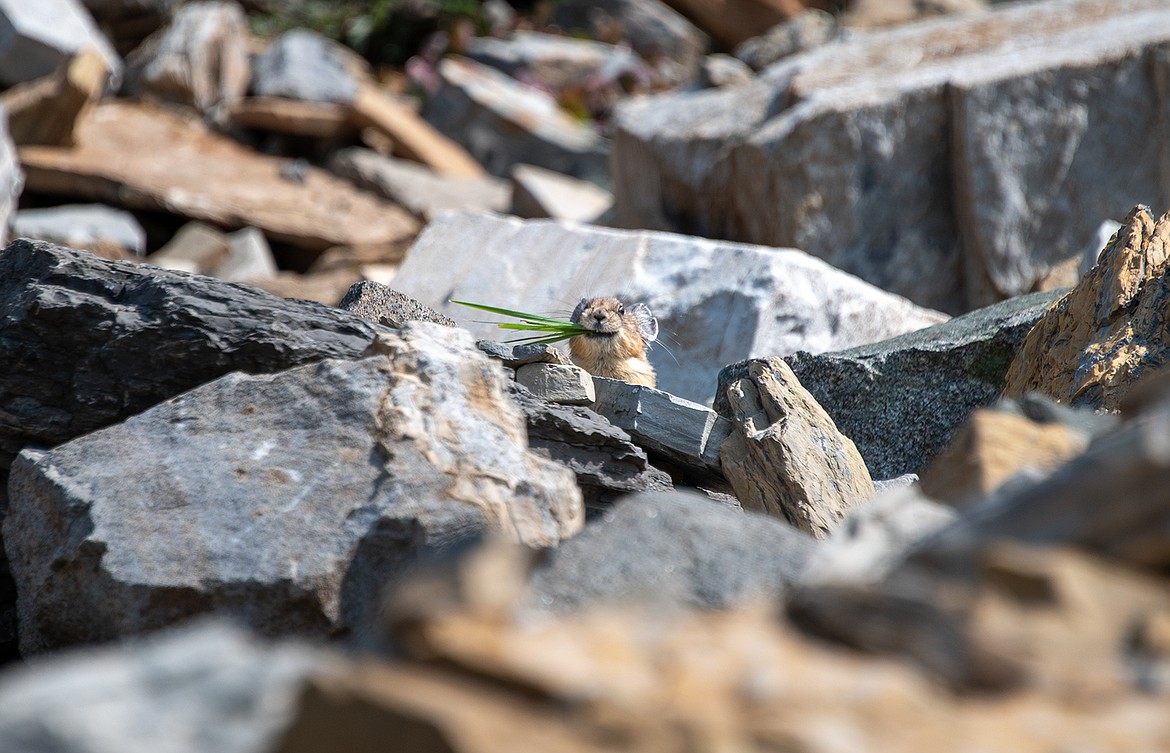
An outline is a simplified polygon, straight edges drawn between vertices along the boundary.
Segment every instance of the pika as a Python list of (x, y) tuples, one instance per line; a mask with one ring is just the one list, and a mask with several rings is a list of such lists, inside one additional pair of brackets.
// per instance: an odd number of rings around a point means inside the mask
[(646, 347), (657, 339), (658, 325), (649, 308), (641, 302), (627, 307), (614, 297), (581, 299), (570, 318), (572, 322), (592, 330), (591, 334), (574, 336), (569, 342), (572, 361), (593, 375), (623, 380), (631, 383), (652, 387), (657, 386), (655, 373), (646, 356)]

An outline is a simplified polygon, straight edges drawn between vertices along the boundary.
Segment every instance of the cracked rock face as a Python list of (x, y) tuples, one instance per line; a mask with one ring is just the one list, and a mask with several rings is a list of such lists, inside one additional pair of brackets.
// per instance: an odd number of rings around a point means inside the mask
[(264, 634), (341, 635), (368, 619), (384, 586), (415, 553), (489, 532), (535, 547), (551, 546), (583, 526), (583, 505), (572, 472), (528, 451), (523, 417), (507, 397), (504, 372), (476, 349), (466, 331), (414, 322), (400, 335), (379, 338), (379, 356), (356, 361), (328, 360), (273, 375), (230, 374), (111, 427), (45, 452), (24, 451), (13, 466), (5, 539), (18, 592), (21, 650), (27, 654), (76, 643), (107, 640), (164, 626), (189, 615), (213, 611), (228, 612)]

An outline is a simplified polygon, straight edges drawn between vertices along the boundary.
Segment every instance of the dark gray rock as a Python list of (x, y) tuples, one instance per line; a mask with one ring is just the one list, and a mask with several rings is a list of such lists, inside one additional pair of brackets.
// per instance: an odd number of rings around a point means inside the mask
[(295, 643), (266, 644), (236, 627), (220, 622), (203, 622), (119, 646), (60, 656), (6, 672), (0, 680), (0, 750), (25, 753), (202, 753), (263, 753), (269, 750), (292, 719), (306, 679), (329, 665), (327, 654)]
[(723, 609), (751, 600), (774, 599), (795, 579), (815, 545), (812, 539), (776, 519), (757, 514), (736, 512), (692, 492), (677, 492), (640, 494), (623, 500), (579, 535), (549, 554), (550, 560), (532, 575), (528, 604), (533, 608), (562, 614), (599, 603), (633, 603), (692, 608)]
[(296, 29), (282, 34), (253, 63), (251, 88), (253, 95), (283, 97), (301, 100), (350, 104), (356, 100), (359, 85), (347, 66), (344, 54), (336, 43), (316, 33), (302, 29)]
[(374, 322), (397, 329), (402, 327), (408, 321), (425, 321), (447, 326), (456, 326), (455, 322), (448, 317), (435, 311), (414, 299), (387, 286), (373, 281), (361, 281), (351, 286), (338, 305), (342, 309)]
[(512, 396), (525, 414), (530, 448), (533, 452), (569, 467), (576, 475), (587, 505), (596, 506), (609, 503), (619, 494), (672, 488), (670, 477), (649, 464), (646, 453), (632, 442), (628, 434), (592, 410), (552, 404), (535, 396), (520, 384), (512, 384)]
[(551, 547), (583, 525), (581, 497), (568, 470), (528, 452), (523, 416), (507, 397), (509, 381), (462, 330), (414, 322), (397, 335), (381, 335), (378, 348), (387, 355), (352, 361), (329, 360), (271, 375), (230, 374), (108, 428), (77, 439), (45, 453), (24, 450), (12, 467), (4, 539), (18, 593), (20, 645), (24, 654), (75, 644), (108, 640), (163, 627), (185, 617), (213, 611), (230, 613), (263, 634), (343, 635), (373, 618), (385, 583), (421, 551), (473, 533), (494, 532), (531, 547)]
[[(831, 416), (841, 432), (856, 444), (874, 478), (888, 478), (921, 470), (947, 444), (956, 428), (974, 408), (993, 403), (1003, 390), (1005, 373), (1028, 331), (1064, 290), (1022, 296), (973, 312), (938, 325), (880, 342), (844, 351), (816, 355), (800, 352), (785, 359), (801, 382)], [(746, 361), (726, 367), (720, 373), (714, 410), (727, 416), (726, 386), (745, 375)]]

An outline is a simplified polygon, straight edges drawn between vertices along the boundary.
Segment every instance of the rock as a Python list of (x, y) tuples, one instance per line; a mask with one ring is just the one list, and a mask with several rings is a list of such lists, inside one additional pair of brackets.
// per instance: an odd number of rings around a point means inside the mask
[(786, 57), (831, 41), (836, 34), (837, 24), (834, 16), (819, 9), (809, 9), (792, 18), (779, 23), (758, 36), (751, 37), (735, 47), (734, 55), (755, 71), (759, 71)]
[(708, 88), (719, 88), (739, 86), (748, 83), (752, 78), (752, 69), (737, 58), (724, 54), (713, 54), (705, 57), (701, 69), (700, 86)]
[(596, 399), (592, 377), (585, 370), (575, 366), (544, 363), (534, 363), (520, 367), (516, 372), (516, 381), (531, 391), (536, 396), (553, 403), (565, 405), (592, 405)]
[(278, 97), (246, 97), (230, 105), (227, 110), (227, 119), (235, 126), (298, 136), (322, 139), (337, 139), (352, 136), (357, 130), (351, 121), (350, 110), (345, 106), (331, 102), (319, 102)]
[(527, 364), (538, 363), (544, 363), (566, 365), (572, 365), (571, 359), (560, 349), (548, 344), (530, 343), (517, 345), (488, 341), (478, 341), (477, 346), (490, 356), (502, 361), (509, 368), (516, 369)]
[(113, 247), (119, 249), (127, 255), (140, 257), (145, 253), (146, 232), (133, 214), (105, 205), (95, 204), (91, 205), (66, 205), (40, 209), (27, 209), (16, 212), (12, 224), (14, 236), (51, 242), (96, 252)]
[(556, 405), (535, 396), (521, 385), (513, 383), (512, 396), (526, 416), (528, 436), (531, 451), (567, 467), (575, 473), (587, 506), (595, 508), (609, 505), (617, 495), (637, 492), (672, 489), (670, 476), (649, 464), (645, 451), (631, 442), (629, 435), (593, 411), (584, 408)]
[(1098, 227), (1091, 240), (1084, 246), (1077, 271), (1078, 279), (1085, 276), (1096, 264), (1102, 251), (1109, 246), (1114, 235), (1121, 227), (1121, 223), (1114, 220), (1105, 220)]
[(512, 168), (511, 213), (522, 218), (549, 218), (585, 222), (597, 222), (612, 206), (613, 197), (609, 192), (591, 183), (532, 165), (518, 164)]
[(1062, 402), (1094, 409), (1116, 410), (1135, 383), (1147, 372), (1163, 366), (1170, 357), (1170, 340), (1166, 333), (1164, 313), (1170, 297), (1167, 283), (1170, 266), (1170, 212), (1155, 222), (1146, 207), (1134, 207), (1101, 255), (1097, 264), (1070, 293), (1059, 300), (1029, 333), (1007, 372), (1005, 394), (1012, 397), (1033, 389)]
[(694, 22), (724, 48), (731, 48), (758, 34), (761, 29), (765, 29), (795, 17), (805, 10), (804, 3), (799, 0), (728, 0), (717, 4), (696, 0), (669, 0), (669, 4)]
[(524, 86), (496, 70), (465, 58), (447, 56), (438, 63), (442, 84), (437, 93), (427, 101), (422, 114), (429, 123), (461, 144), (490, 174), (505, 178), (516, 163), (525, 162), (603, 185), (608, 183), (608, 143), (588, 124), (575, 119), (559, 107), (555, 99), (539, 90)]
[(1083, 452), (1089, 444), (1089, 435), (1078, 428), (1061, 423), (1036, 421), (1011, 410), (997, 409), (976, 409), (958, 429), (945, 450), (931, 462), (922, 475), (921, 488), (931, 498), (957, 507), (987, 495), (1016, 474), (1025, 471), (1046, 474)]
[(581, 0), (564, 0), (554, 6), (552, 21), (570, 33), (580, 33), (587, 37), (609, 42), (625, 41), (643, 58), (652, 64), (664, 85), (680, 84), (694, 77), (710, 42), (707, 36), (679, 13), (657, 0), (604, 0), (600, 2), (585, 2)]
[(93, 19), (82, 5), (74, 0), (48, 0), (31, 4), (23, 0), (0, 0), (0, 86), (7, 87), (53, 74), (55, 70), (63, 66), (76, 54), (88, 49), (96, 50), (105, 62), (114, 82), (120, 80), (123, 62), (96, 26)]
[(584, 90), (590, 87), (590, 78), (618, 78), (624, 73), (634, 74), (642, 65), (630, 48), (583, 39), (526, 31), (515, 31), (503, 39), (491, 37), (475, 37), (468, 41), (465, 53), (472, 60), (499, 70), (512, 78), (541, 87), (559, 96), (564, 90)]
[(924, 306), (955, 313), (1043, 287), (1053, 268), (1075, 257), (1099, 221), (1123, 206), (1155, 198), (1170, 204), (1170, 181), (1159, 161), (1144, 159), (1128, 145), (1160, 143), (1162, 59), (1154, 51), (1170, 37), (1170, 9), (1158, 0), (1052, 0), (1042, 3), (1011, 4), (987, 13), (966, 14), (843, 39), (773, 66), (747, 85), (730, 90), (654, 96), (624, 103), (615, 116), (613, 187), (616, 225), (676, 231), (753, 243), (800, 248), (874, 284)]
[(251, 92), (255, 95), (267, 97), (281, 97), (311, 101), (351, 104), (358, 98), (358, 82), (349, 67), (349, 53), (338, 44), (314, 32), (304, 29), (294, 29), (283, 34), (271, 43), (254, 61), (251, 78)]
[(272, 375), (230, 374), (115, 425), (42, 453), (25, 450), (13, 464), (3, 538), (17, 585), (21, 651), (26, 654), (158, 629), (181, 618), (214, 610), (234, 615), (263, 634), (339, 635), (359, 627), (376, 614), (383, 585), (420, 552), (477, 532), (492, 532), (532, 547), (548, 547), (577, 532), (583, 523), (582, 499), (569, 470), (528, 452), (523, 417), (507, 397), (507, 380), (462, 330), (414, 322), (397, 335), (379, 335), (379, 357), (353, 361), (328, 360)]
[(263, 753), (277, 739), (294, 717), (302, 689), (308, 678), (338, 660), (312, 648), (293, 643), (266, 644), (233, 625), (206, 621), (145, 639), (85, 652), (73, 652), (7, 671), (0, 679), (0, 748), (10, 751), (76, 753), (200, 753), (213, 750), (223, 753)]
[(708, 408), (656, 389), (612, 379), (593, 377), (597, 398), (593, 409), (612, 423), (628, 432), (636, 443), (652, 454), (683, 465), (700, 474), (705, 472), (721, 475), (720, 447), (733, 429), (731, 423)]
[(9, 235), (9, 227), (24, 185), (24, 176), (17, 158), (15, 146), (9, 136), (2, 111), (0, 111), (0, 242), (7, 242)]
[(806, 588), (835, 584), (861, 587), (879, 582), (900, 563), (913, 546), (954, 520), (957, 514), (953, 509), (926, 498), (916, 485), (904, 485), (887, 490), (851, 508), (838, 526), (814, 550), (800, 576), (800, 584)]
[(249, 281), (274, 277), (278, 272), (277, 266), (269, 245), (262, 231), (249, 227), (228, 234), (229, 248), (228, 258), (213, 271), (213, 276), (231, 282)]
[[(797, 353), (784, 358), (802, 384), (833, 419), (840, 431), (855, 442), (873, 478), (888, 478), (909, 472), (919, 472), (946, 446), (954, 432), (974, 408), (994, 402), (1002, 391), (1007, 368), (1028, 332), (1058, 296), (1060, 292), (1026, 295), (956, 318), (948, 322), (881, 342), (840, 352), (820, 354)], [(720, 373), (718, 394), (743, 373), (736, 363)], [(723, 415), (730, 415), (725, 402), (717, 400), (714, 407)]]
[(166, 27), (152, 35), (128, 57), (123, 93), (141, 98), (148, 97), (190, 106), (203, 113), (232, 104), (244, 96), (248, 89), (250, 74), (247, 21), (243, 10), (233, 2), (194, 2), (181, 7)]
[(694, 492), (671, 491), (640, 494), (623, 499), (582, 533), (549, 553), (549, 560), (533, 572), (526, 602), (531, 609), (563, 614), (606, 604), (695, 609), (729, 609), (751, 602), (776, 600), (796, 578), (814, 548), (813, 540), (764, 515), (731, 511)]
[(7, 115), (9, 134), (17, 145), (45, 145), (68, 146), (74, 144), (74, 131), (78, 120), (101, 96), (109, 79), (109, 71), (103, 58), (95, 50), (86, 50), (77, 54), (52, 75), (12, 87), (0, 95), (0, 104)]
[(338, 304), (338, 307), (376, 323), (398, 329), (402, 328), (409, 321), (425, 321), (447, 326), (456, 326), (452, 319), (435, 311), (406, 295), (379, 283), (368, 281), (362, 281), (352, 286)]
[[(626, 302), (645, 301), (660, 322), (660, 346), (649, 353), (661, 389), (691, 401), (711, 400), (717, 371), (724, 365), (743, 358), (852, 347), (936, 323), (943, 318), (869, 286), (797, 251), (751, 247), (657, 233), (616, 231), (547, 221), (529, 221), (472, 214), (447, 214), (431, 223), (407, 255), (394, 284), (455, 319), (483, 339), (499, 338), (496, 326), (472, 323), (470, 313), (446, 302), (452, 297), (527, 311), (568, 314), (583, 295), (621, 295)], [(548, 264), (550, 249), (557, 249), (557, 264)]]
[(404, 207), (425, 222), (433, 221), (441, 212), (453, 209), (504, 211), (508, 209), (511, 191), (505, 182), (489, 176), (477, 177), (458, 177), (436, 173), (414, 161), (383, 156), (366, 149), (354, 147), (338, 151), (330, 158), (329, 167), (332, 172), (353, 182), (360, 187), (374, 192)]
[(76, 148), (26, 147), (20, 151), (29, 190), (112, 202), (128, 208), (161, 210), (226, 227), (256, 226), (273, 239), (315, 251), (338, 245), (376, 247), (391, 255), (418, 230), (418, 223), (400, 207), (361, 191), (317, 168), (308, 167), (302, 183), (281, 177), (281, 161), (247, 149), (194, 121), (157, 107), (108, 100), (98, 105), (78, 126)]
[(913, 0), (854, 0), (843, 18), (845, 25), (852, 27), (874, 27), (901, 24), (935, 16), (956, 13), (967, 13), (986, 10), (988, 6), (987, 0), (931, 0), (924, 2)]
[(412, 109), (396, 100), (387, 93), (369, 84), (359, 86), (357, 99), (352, 103), (350, 118), (353, 125), (363, 129), (373, 129), (392, 140), (394, 152), (400, 156), (428, 166), (437, 173), (454, 178), (481, 179), (487, 177), (484, 169), (471, 154), (447, 135), (448, 131), (436, 130)]
[(734, 428), (720, 447), (721, 468), (744, 508), (777, 517), (820, 540), (833, 530), (849, 508), (873, 496), (874, 488), (870, 475), (853, 441), (840, 433), (831, 419), (780, 358), (749, 360), (744, 377), (728, 385), (726, 395)]
[(150, 264), (166, 269), (210, 275), (214, 269), (227, 262), (231, 251), (230, 241), (225, 233), (200, 222), (190, 222), (183, 226), (167, 244), (151, 255), (148, 260)]

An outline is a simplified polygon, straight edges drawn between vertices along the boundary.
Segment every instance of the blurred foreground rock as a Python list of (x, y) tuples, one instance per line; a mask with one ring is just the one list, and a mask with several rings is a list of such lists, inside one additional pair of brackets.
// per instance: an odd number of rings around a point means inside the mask
[(107, 641), (167, 626), (184, 617), (212, 611), (229, 613), (264, 635), (294, 634), (324, 637), (354, 630), (374, 620), (383, 586), (422, 550), (490, 531), (531, 547), (549, 547), (579, 530), (584, 520), (581, 497), (568, 470), (528, 452), (523, 418), (507, 396), (505, 377), (460, 329), (411, 322), (400, 335), (379, 335), (380, 356), (356, 361), (329, 360), (273, 375), (228, 375), (115, 425), (42, 453), (25, 450), (12, 466), (3, 539), (17, 587), (21, 652), (26, 655), (80, 643)]
[(1101, 220), (1141, 200), (1170, 204), (1170, 178), (1164, 164), (1129, 145), (1160, 143), (1166, 94), (1164, 44), (1170, 37), (1170, 11), (1161, 0), (1049, 0), (858, 35), (788, 58), (745, 86), (723, 92), (673, 94), (630, 101), (619, 108), (614, 145), (615, 220), (620, 226), (654, 228), (804, 250), (918, 304), (955, 313), (1023, 293), (1071, 284), (1060, 268), (1074, 258)]
[(796, 250), (742, 246), (667, 234), (608, 230), (550, 221), (526, 221), (480, 214), (446, 214), (430, 224), (411, 249), (393, 284), (399, 289), (455, 319), (479, 336), (495, 340), (500, 331), (491, 324), (476, 324), (470, 310), (449, 304), (449, 297), (521, 310), (568, 315), (582, 296), (616, 294), (627, 302), (647, 302), (660, 323), (661, 345), (648, 353), (662, 390), (688, 400), (708, 401), (714, 393), (716, 373), (723, 365), (747, 357), (789, 354), (797, 350), (826, 351), (872, 342), (939, 322), (945, 317), (874, 288)]
[(30, 146), (18, 151), (30, 191), (114, 202), (126, 208), (160, 210), (228, 227), (256, 226), (271, 237), (315, 252), (336, 245), (380, 248), (391, 259), (402, 252), (402, 245), (417, 233), (418, 222), (398, 206), (361, 191), (317, 168), (308, 167), (301, 181), (282, 176), (282, 161), (250, 150), (211, 131), (198, 122), (157, 107), (108, 100), (94, 108), (78, 126), (76, 147), (70, 149)]

